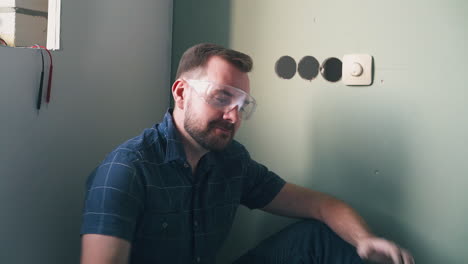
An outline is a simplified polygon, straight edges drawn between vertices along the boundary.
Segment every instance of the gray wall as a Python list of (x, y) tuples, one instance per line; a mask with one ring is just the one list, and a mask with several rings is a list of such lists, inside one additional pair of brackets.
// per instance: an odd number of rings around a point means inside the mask
[[(216, 43), (222, 45), (229, 45), (229, 30), (231, 18), (230, 9), (230, 1), (208, 0), (197, 1), (175, 0), (174, 5), (173, 30), (172, 37), (173, 37), (172, 54), (172, 80), (174, 79), (180, 58), (183, 52), (188, 48), (198, 43), (207, 42)], [(204, 8), (202, 13), (200, 7)]]
[[(259, 106), (253, 118), (244, 124), (237, 138), (246, 145), (254, 158), (268, 166), (289, 181), (330, 193), (348, 202), (363, 214), (377, 234), (396, 240), (414, 253), (417, 264), (468, 263), (466, 222), (468, 218), (467, 194), (468, 150), (468, 93), (465, 74), (468, 55), (466, 48), (468, 40), (468, 2), (459, 0), (413, 1), (277, 0), (235, 0), (227, 2), (222, 10), (213, 10), (211, 1), (201, 1), (190, 9), (175, 9), (174, 16), (180, 18), (174, 26), (174, 53), (196, 41), (218, 41), (252, 55), (255, 65), (251, 77), (252, 94), (257, 99)], [(289, 55), (298, 61), (305, 55), (313, 55), (321, 62), (331, 56), (341, 57), (350, 53), (367, 53), (375, 57), (375, 83), (368, 87), (349, 87), (340, 82), (332, 84), (319, 77), (310, 83), (297, 76), (290, 80), (277, 78), (273, 66), (280, 56)], [(233, 258), (292, 220), (267, 215), (263, 213), (241, 209), (225, 247), (220, 256), (221, 263)], [(214, 13), (229, 14), (220, 23), (212, 17)], [(214, 19), (201, 27), (191, 21)], [(189, 5), (191, 1), (177, 0), (177, 6)], [(174, 63), (179, 54), (173, 54)]]
[(45, 105), (39, 112), (34, 108), (40, 73), (40, 55), (36, 50), (0, 47), (0, 263), (77, 263), (79, 259), (81, 210), (84, 193), (84, 184), (88, 174), (109, 151), (123, 141), (138, 134), (141, 130), (160, 120), (168, 106), (172, 23), (172, 0), (147, 0), (125, 1), (121, 0), (81, 1), (62, 0), (62, 50), (54, 52), (54, 73), (51, 104)]

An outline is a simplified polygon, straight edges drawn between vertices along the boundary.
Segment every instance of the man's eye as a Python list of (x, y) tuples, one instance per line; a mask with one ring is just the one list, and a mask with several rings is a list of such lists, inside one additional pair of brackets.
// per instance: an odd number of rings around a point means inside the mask
[(244, 101), (244, 104), (241, 106), (240, 111), (247, 111), (245, 110), (249, 107), (250, 103), (249, 101)]
[(222, 104), (227, 103), (231, 100), (230, 99), (228, 96), (218, 95), (214, 97), (214, 99), (217, 103)]
[(215, 92), (211, 94), (211, 101), (212, 99), (213, 103), (220, 104), (226, 104), (230, 103), (231, 99), (232, 99), (232, 95), (224, 91), (220, 90)]

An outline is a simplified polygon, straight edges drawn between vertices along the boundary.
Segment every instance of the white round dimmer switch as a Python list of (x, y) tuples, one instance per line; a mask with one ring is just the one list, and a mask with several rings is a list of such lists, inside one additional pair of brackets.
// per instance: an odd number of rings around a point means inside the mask
[(358, 63), (356, 62), (352, 64), (351, 69), (351, 75), (357, 77), (361, 75), (362, 75), (363, 71), (363, 67)]

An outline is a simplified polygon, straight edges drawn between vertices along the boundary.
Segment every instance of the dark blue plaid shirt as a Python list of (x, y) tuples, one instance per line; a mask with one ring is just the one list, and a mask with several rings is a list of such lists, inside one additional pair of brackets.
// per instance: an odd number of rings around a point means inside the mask
[(165, 116), (163, 122), (143, 131), (143, 133), (119, 146), (92, 172), (88, 179), (81, 234), (100, 234), (118, 237), (127, 240), (132, 244), (130, 263), (215, 263), (215, 258), (231, 227), (238, 205), (242, 204), (252, 209), (264, 207), (275, 197), (286, 182), (262, 165), (251, 159), (246, 149), (239, 143), (234, 141), (222, 152), (210, 152), (203, 156), (197, 167), (196, 173), (192, 174), (169, 110)]

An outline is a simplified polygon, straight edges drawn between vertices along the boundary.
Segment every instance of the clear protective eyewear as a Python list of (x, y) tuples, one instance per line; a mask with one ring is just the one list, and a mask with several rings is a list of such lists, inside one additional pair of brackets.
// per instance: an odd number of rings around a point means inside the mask
[(254, 98), (247, 93), (242, 90), (238, 88), (226, 85), (218, 84), (210, 81), (190, 79), (186, 81), (206, 103), (216, 108), (225, 112), (229, 112), (237, 106), (239, 111), (241, 119), (247, 120), (251, 117), (254, 112), (256, 108), (256, 102)]

